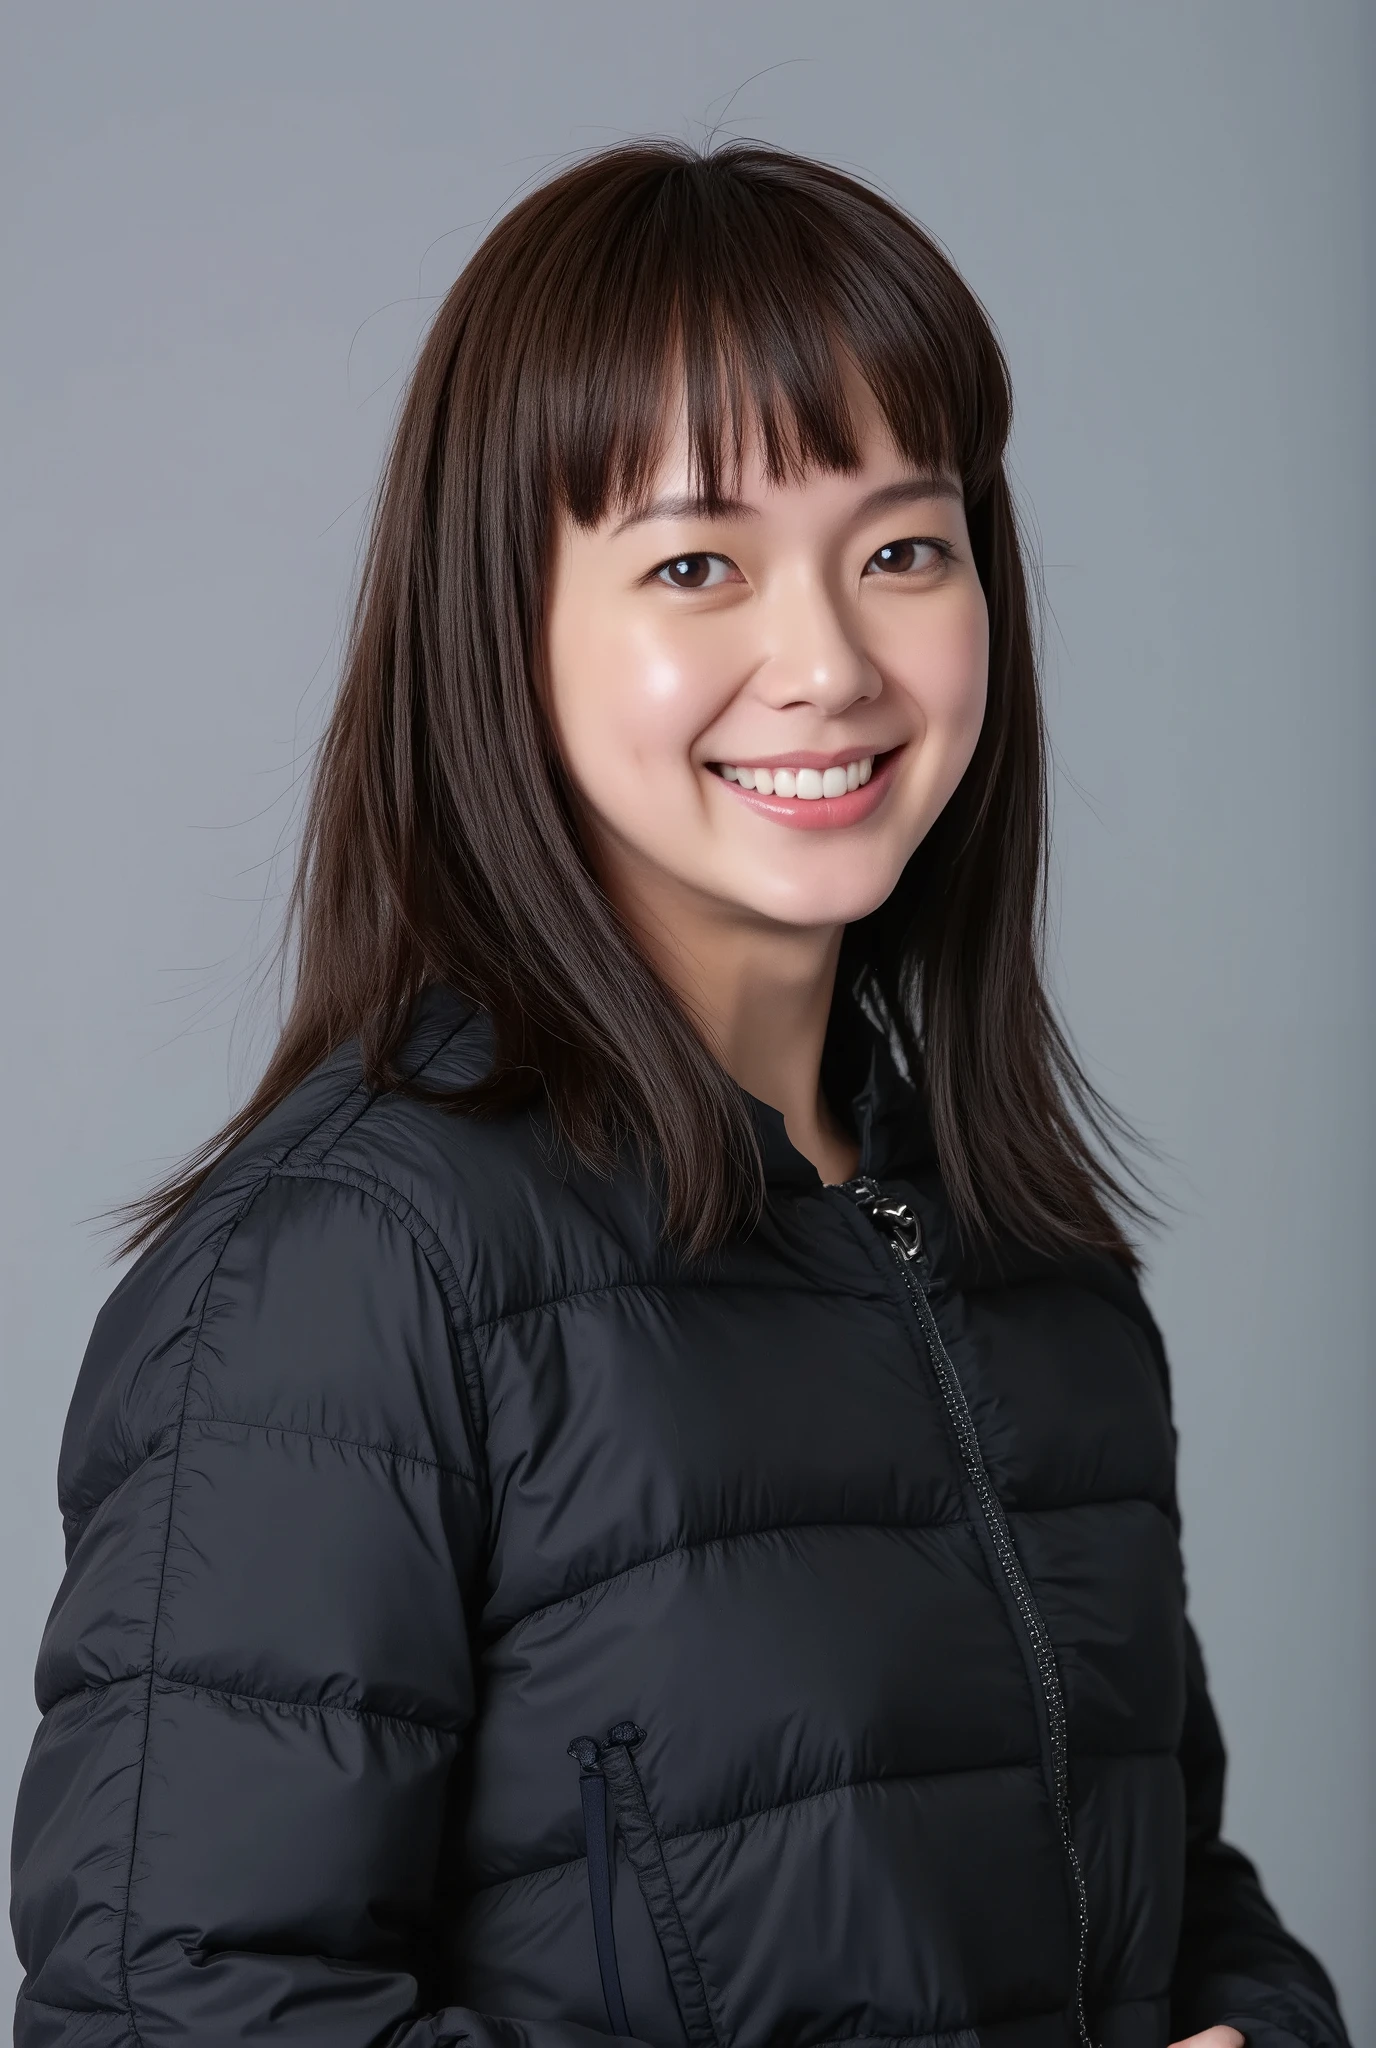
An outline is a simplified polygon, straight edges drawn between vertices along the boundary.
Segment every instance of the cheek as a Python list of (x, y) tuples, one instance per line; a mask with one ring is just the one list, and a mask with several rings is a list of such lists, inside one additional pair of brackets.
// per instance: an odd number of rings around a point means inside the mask
[(564, 755), (575, 777), (592, 796), (631, 764), (639, 777), (661, 783), (689, 769), (692, 743), (710, 724), (731, 691), (722, 684), (726, 664), (711, 650), (711, 634), (677, 635), (660, 623), (636, 619), (614, 623), (588, 616), (554, 638), (550, 647), (552, 707)]
[(623, 728), (626, 742), (646, 764), (656, 759), (681, 762), (688, 746), (712, 715), (713, 666), (705, 659), (702, 648), (685, 644), (656, 624), (639, 620), (628, 627), (606, 649), (606, 672), (609, 683), (608, 717)]
[(981, 730), (987, 700), (989, 653), (988, 614), (982, 591), (977, 589), (944, 616), (934, 619), (918, 644), (908, 649), (898, 673), (922, 717), (926, 744), (947, 755), (957, 778), (969, 761)]

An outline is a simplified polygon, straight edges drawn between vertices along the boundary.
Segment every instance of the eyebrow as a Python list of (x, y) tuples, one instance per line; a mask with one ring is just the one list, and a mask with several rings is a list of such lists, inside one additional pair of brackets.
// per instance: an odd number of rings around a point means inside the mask
[[(719, 499), (714, 506), (696, 494), (683, 494), (660, 497), (622, 519), (612, 530), (613, 538), (634, 525), (659, 520), (706, 518), (741, 520), (759, 516), (758, 508), (738, 499)], [(859, 521), (895, 505), (939, 498), (963, 502), (962, 489), (952, 479), (942, 476), (912, 475), (879, 487), (862, 500), (852, 515)]]

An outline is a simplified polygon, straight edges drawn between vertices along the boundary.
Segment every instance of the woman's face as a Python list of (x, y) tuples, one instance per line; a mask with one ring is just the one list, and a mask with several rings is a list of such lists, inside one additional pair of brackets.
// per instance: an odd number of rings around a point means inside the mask
[(556, 537), (545, 647), (550, 709), (561, 754), (584, 807), (595, 866), (615, 901), (665, 919), (705, 917), (715, 923), (834, 928), (869, 913), (885, 899), (967, 768), (980, 731), (987, 691), (988, 613), (971, 550), (959, 485), (916, 472), (894, 446), (867, 391), (854, 394), (863, 462), (854, 475), (811, 472), (799, 482), (769, 483), (757, 447), (746, 446), (737, 500), (723, 516), (703, 517), (688, 496), (688, 449), (682, 429), (668, 440), (646, 511), (610, 514), (591, 530), (565, 519)]

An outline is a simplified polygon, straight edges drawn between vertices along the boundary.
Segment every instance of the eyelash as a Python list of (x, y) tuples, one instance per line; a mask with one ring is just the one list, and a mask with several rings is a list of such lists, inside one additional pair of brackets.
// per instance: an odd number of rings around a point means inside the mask
[[(665, 572), (681, 562), (692, 561), (724, 562), (735, 568), (729, 557), (716, 551), (696, 550), (668, 558), (651, 571), (649, 580), (665, 581), (667, 587), (678, 589), (684, 588), (667, 582)], [(955, 552), (953, 543), (934, 536), (910, 535), (881, 545), (867, 561), (866, 570), (884, 548), (900, 547), (906, 544), (932, 548), (942, 560), (950, 560)], [(912, 572), (895, 572), (896, 577)]]
[(881, 545), (869, 559), (866, 565), (867, 569), (882, 549), (911, 545), (917, 547), (931, 547), (941, 560), (950, 560), (955, 552), (953, 544), (943, 539), (933, 536), (910, 535)]

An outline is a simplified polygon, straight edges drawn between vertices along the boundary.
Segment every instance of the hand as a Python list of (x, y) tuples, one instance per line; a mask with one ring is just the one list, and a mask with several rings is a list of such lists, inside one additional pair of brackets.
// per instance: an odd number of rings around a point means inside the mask
[(1245, 2037), (1235, 2028), (1225, 2025), (1215, 2026), (1177, 2042), (1170, 2044), (1170, 2048), (1246, 2048)]

